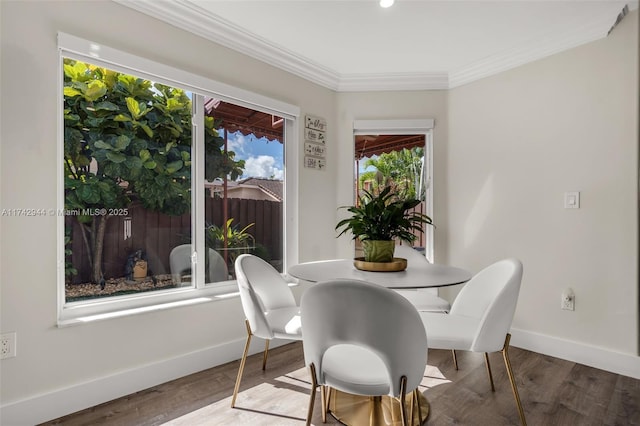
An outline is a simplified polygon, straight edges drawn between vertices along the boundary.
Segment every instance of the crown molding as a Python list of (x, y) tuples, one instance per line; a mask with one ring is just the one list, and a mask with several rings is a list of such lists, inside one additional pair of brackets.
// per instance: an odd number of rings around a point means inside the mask
[[(606, 37), (612, 23), (608, 16), (580, 25), (558, 37), (551, 38), (543, 34), (525, 43), (452, 71), (406, 73), (342, 74), (273, 43), (245, 29), (203, 9), (186, 0), (163, 1), (151, 0), (112, 0), (115, 2), (236, 51), (324, 87), (338, 92), (410, 90), (445, 90), (460, 86), (525, 64), (586, 43)], [(632, 11), (638, 7), (638, 1), (633, 1), (628, 3)], [(616, 8), (621, 2), (612, 2), (612, 7)]]
[(444, 90), (449, 88), (449, 76), (447, 72), (432, 72), (428, 73), (400, 73), (356, 74), (348, 74), (342, 75), (339, 81), (337, 91), (342, 92), (370, 91), (415, 90)]
[(525, 44), (521, 44), (503, 52), (486, 58), (449, 73), (449, 88), (453, 88), (493, 75), (512, 69), (517, 67), (552, 55), (605, 37), (612, 24), (611, 20), (606, 16), (595, 21), (575, 27), (572, 31), (568, 31), (558, 37), (551, 38), (542, 36), (531, 40)]
[(338, 90), (339, 78), (338, 73), (260, 37), (197, 6), (185, 0), (166, 1), (148, 0), (112, 0), (115, 2), (165, 22), (178, 28), (187, 31), (256, 59), (333, 90)]
[(273, 43), (204, 9), (197, 6), (187, 0), (162, 1), (152, 0), (112, 0), (115, 2), (189, 32), (293, 74), (309, 81), (338, 92), (408, 90), (427, 90), (448, 89), (448, 76), (446, 72), (434, 73), (396, 73), (374, 74), (353, 74), (341, 75), (335, 71)]

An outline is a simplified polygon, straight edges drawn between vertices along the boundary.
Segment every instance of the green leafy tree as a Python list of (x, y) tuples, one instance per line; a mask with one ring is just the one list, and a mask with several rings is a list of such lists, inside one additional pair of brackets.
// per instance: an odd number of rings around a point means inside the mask
[[(81, 225), (83, 239), (90, 256), (93, 283), (102, 280), (103, 243), (109, 212), (126, 207), (134, 200), (140, 201), (145, 208), (171, 215), (180, 215), (189, 211), (191, 203), (191, 186), (192, 102), (183, 90), (71, 59), (64, 59), (64, 155), (65, 177), (65, 208), (93, 214), (81, 214), (76, 217)], [(234, 161), (234, 152), (224, 152), (224, 141), (218, 134), (213, 117), (205, 117), (205, 179), (212, 180), (217, 177), (229, 176), (234, 180), (243, 173), (244, 161)], [(104, 208), (107, 214), (94, 214)]]
[(366, 167), (374, 167), (375, 170), (365, 172), (360, 175), (359, 179), (360, 187), (363, 188), (368, 181), (371, 185), (371, 189), (376, 192), (384, 188), (390, 187), (399, 199), (416, 199), (423, 200), (425, 195), (425, 186), (421, 184), (424, 152), (423, 148), (416, 147), (410, 150), (405, 148), (399, 151), (392, 151), (387, 153), (383, 153), (376, 158), (368, 158), (363, 165)]

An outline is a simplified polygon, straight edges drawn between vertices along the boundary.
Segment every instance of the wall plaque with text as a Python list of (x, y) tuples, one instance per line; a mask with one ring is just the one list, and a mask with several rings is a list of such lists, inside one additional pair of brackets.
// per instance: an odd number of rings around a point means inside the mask
[(326, 131), (327, 125), (325, 119), (311, 115), (305, 115), (304, 144), (304, 167), (319, 170), (324, 170), (326, 166)]

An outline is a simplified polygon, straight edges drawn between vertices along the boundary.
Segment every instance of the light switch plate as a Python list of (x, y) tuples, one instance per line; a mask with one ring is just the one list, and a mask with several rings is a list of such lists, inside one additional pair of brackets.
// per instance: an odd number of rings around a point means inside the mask
[(576, 209), (580, 208), (580, 192), (576, 191), (571, 191), (573, 192), (565, 192), (564, 197), (564, 208), (567, 209)]

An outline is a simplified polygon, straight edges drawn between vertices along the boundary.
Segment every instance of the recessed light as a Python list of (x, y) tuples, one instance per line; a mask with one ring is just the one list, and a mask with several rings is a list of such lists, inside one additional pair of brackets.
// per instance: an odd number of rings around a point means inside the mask
[(393, 5), (394, 4), (394, 0), (380, 0), (380, 6), (384, 8), (387, 8)]

